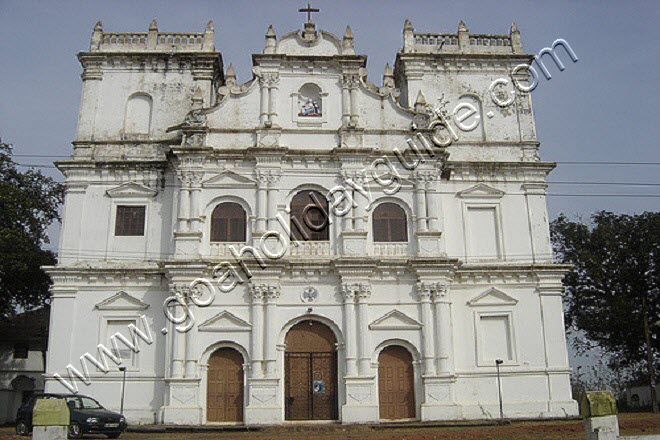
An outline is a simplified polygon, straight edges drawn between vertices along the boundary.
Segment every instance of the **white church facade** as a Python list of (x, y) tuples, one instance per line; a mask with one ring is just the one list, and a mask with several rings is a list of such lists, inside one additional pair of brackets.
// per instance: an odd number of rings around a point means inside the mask
[(278, 37), (270, 26), (262, 53), (252, 55), (252, 78), (241, 83), (216, 47), (212, 22), (202, 33), (161, 33), (155, 21), (145, 33), (113, 33), (95, 25), (89, 50), (78, 55), (83, 68), (81, 105), (72, 158), (56, 163), (67, 180), (58, 265), (47, 269), (53, 280), (46, 392), (67, 391), (66, 383), (112, 408), (119, 408), (122, 379), (118, 366), (127, 367), (124, 411), (130, 423), (204, 424), (223, 423), (258, 425), (304, 420), (333, 420), (348, 424), (410, 419), (416, 421), (499, 418), (500, 386), (505, 418), (575, 416), (562, 313), (562, 278), (567, 268), (553, 263), (548, 224), (545, 181), (555, 164), (541, 161), (529, 94), (513, 88), (511, 70), (534, 59), (524, 53), (516, 24), (507, 35), (471, 34), (462, 22), (456, 34), (420, 33), (406, 19), (402, 47), (376, 84), (369, 79), (365, 56), (356, 53), (350, 27), (341, 38), (317, 28), (309, 18), (303, 29)]

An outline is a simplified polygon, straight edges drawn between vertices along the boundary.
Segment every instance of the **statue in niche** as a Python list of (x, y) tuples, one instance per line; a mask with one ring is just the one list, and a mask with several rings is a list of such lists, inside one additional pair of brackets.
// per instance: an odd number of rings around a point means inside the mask
[(298, 97), (299, 109), (298, 117), (318, 117), (322, 116), (321, 99), (321, 88), (315, 84), (307, 83), (300, 88)]

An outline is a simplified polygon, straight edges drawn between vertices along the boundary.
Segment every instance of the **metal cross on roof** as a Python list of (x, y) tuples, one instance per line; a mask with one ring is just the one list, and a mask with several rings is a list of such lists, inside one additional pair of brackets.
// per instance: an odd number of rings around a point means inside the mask
[(309, 2), (308, 3), (307, 8), (301, 8), (300, 7), (299, 12), (306, 12), (307, 14), (307, 22), (310, 23), (311, 23), (311, 13), (316, 12), (320, 12), (320, 9), (316, 8), (312, 8)]

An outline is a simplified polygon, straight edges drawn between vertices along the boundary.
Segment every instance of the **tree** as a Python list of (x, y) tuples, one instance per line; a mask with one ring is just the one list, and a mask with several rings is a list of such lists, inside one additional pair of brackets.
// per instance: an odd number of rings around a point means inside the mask
[(592, 224), (570, 221), (562, 214), (551, 225), (553, 244), (560, 261), (574, 266), (565, 278), (565, 314), (567, 327), (582, 331), (588, 341), (577, 339), (575, 343), (578, 349), (585, 349), (591, 340), (610, 356), (610, 364), (618, 370), (638, 371), (645, 366), (652, 397), (654, 413), (658, 411), (655, 384), (655, 374), (660, 346), (660, 294), (658, 269), (660, 265), (660, 212), (648, 212), (638, 215), (619, 215), (603, 211), (591, 215)]
[(40, 266), (56, 264), (56, 255), (51, 251), (42, 249), (43, 244), (49, 243), (47, 229), (52, 222), (60, 219), (58, 209), (63, 200), (64, 192), (62, 185), (38, 171), (31, 169), (21, 172), (12, 158), (12, 146), (0, 141), (0, 317), (10, 317), (18, 311), (31, 309), (44, 304), (49, 296), (50, 279)]

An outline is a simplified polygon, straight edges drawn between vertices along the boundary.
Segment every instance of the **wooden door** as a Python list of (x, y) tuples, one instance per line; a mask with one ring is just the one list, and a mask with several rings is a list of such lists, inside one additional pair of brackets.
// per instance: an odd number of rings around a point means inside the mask
[(287, 420), (336, 420), (338, 416), (338, 392), (336, 340), (331, 329), (321, 323), (313, 321), (304, 321), (293, 327), (286, 336), (285, 367), (285, 415)]
[(379, 365), (378, 374), (380, 419), (412, 419), (416, 417), (416, 409), (414, 391), (414, 373), (411, 354), (403, 346), (389, 346), (382, 350), (379, 356)]
[(243, 357), (237, 350), (230, 348), (221, 348), (213, 353), (209, 360), (207, 392), (207, 422), (243, 422), (244, 387)]

